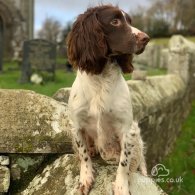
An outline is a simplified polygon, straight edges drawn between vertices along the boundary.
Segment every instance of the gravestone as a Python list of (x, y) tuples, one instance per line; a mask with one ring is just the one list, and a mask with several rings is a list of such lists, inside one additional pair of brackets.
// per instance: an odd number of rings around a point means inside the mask
[(54, 81), (55, 74), (56, 54), (56, 45), (46, 40), (40, 39), (33, 39), (35, 40), (26, 41), (24, 42), (23, 49), (23, 53), (22, 72), (22, 76), (20, 81), (23, 83), (31, 81), (30, 80), (30, 76), (35, 72), (41, 72), (46, 71), (52, 73), (52, 77)]
[(3, 22), (0, 16), (0, 73), (2, 71), (3, 67)]

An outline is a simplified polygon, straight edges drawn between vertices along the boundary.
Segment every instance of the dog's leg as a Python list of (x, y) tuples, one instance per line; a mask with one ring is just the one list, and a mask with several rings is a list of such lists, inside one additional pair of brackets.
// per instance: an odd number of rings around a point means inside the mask
[(131, 193), (129, 189), (129, 176), (131, 173), (136, 171), (140, 163), (142, 154), (142, 149), (143, 149), (140, 135), (136, 128), (132, 127), (131, 126), (131, 130), (128, 132), (124, 132), (121, 141), (121, 152), (119, 165), (117, 171), (116, 180), (114, 186), (114, 194), (117, 195), (130, 195)]
[(142, 175), (147, 176), (147, 169), (146, 162), (144, 156), (144, 155), (142, 152), (141, 161), (139, 167), (139, 169)]
[(135, 131), (137, 135), (137, 139), (138, 147), (137, 145), (138, 151), (136, 152), (138, 152), (137, 156), (140, 157), (139, 169), (142, 175), (147, 176), (147, 168), (145, 158), (145, 150), (143, 141), (141, 136), (140, 129), (138, 125), (139, 124), (135, 122), (134, 121), (132, 126), (134, 127), (133, 129), (134, 133)]
[(129, 190), (129, 180), (128, 182), (129, 172), (131, 171), (129, 171), (131, 160), (131, 156), (132, 156), (131, 152), (132, 152), (131, 150), (134, 146), (130, 143), (129, 143), (127, 138), (127, 134), (124, 134), (121, 141), (121, 152), (119, 165), (117, 171), (116, 180), (114, 186), (114, 195), (131, 195), (130, 191)]
[(80, 161), (81, 161), (80, 170), (80, 178), (79, 189), (82, 195), (87, 195), (89, 192), (91, 188), (94, 181), (92, 164), (90, 156), (87, 150), (87, 145), (86, 143), (84, 134), (85, 134), (83, 130), (79, 130), (75, 133), (74, 137), (77, 149), (78, 149)]

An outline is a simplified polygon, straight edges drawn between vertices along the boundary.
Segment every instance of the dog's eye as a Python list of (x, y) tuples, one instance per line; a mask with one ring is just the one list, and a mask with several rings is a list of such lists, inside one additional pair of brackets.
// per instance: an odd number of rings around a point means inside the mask
[(116, 26), (120, 26), (121, 24), (121, 20), (117, 19), (113, 19), (111, 22), (111, 25)]

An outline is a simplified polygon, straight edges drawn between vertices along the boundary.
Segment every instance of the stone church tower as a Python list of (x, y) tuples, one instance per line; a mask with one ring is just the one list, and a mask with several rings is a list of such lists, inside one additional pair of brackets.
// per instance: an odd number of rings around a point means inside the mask
[(3, 57), (13, 57), (14, 55), (18, 56), (19, 48), (21, 51), (22, 45), (24, 40), (32, 39), (33, 37), (34, 9), (34, 0), (0, 0), (0, 72), (2, 69)]

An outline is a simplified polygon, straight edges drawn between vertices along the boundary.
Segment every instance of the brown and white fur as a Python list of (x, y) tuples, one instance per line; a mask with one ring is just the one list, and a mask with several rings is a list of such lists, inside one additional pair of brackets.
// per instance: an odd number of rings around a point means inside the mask
[(119, 162), (114, 189), (114, 195), (130, 195), (128, 177), (131, 171), (136, 171), (139, 166), (143, 174), (147, 174), (145, 164), (143, 153), (143, 145), (138, 124), (133, 121), (131, 94), (122, 74), (134, 71), (131, 62), (134, 53), (139, 54), (143, 52), (145, 47), (149, 40), (149, 38), (146, 34), (131, 26), (131, 18), (123, 11), (116, 7), (109, 5), (97, 6), (99, 7), (90, 8), (84, 13), (79, 16), (74, 24), (68, 38), (68, 55), (70, 63), (77, 69), (77, 75), (72, 87), (68, 105), (69, 105), (70, 117), (73, 124), (72, 134), (78, 151), (81, 163), (80, 172), (80, 185), (79, 189), (83, 195), (88, 195), (94, 181), (93, 171), (91, 157), (98, 151), (104, 160), (115, 160)]

